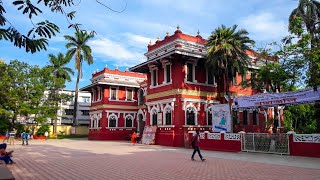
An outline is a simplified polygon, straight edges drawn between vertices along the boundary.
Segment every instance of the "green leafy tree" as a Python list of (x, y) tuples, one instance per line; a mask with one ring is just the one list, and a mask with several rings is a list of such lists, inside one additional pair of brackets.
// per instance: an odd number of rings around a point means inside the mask
[[(17, 29), (14, 25), (6, 16), (6, 10), (7, 8), (3, 2), (9, 0), (0, 0), (0, 40), (10, 41), (15, 47), (24, 48), (28, 52), (34, 53), (42, 50), (46, 50), (48, 45), (48, 40), (60, 32), (60, 28), (53, 22), (45, 20), (39, 22), (35, 22), (35, 17), (39, 16), (45, 12), (46, 10), (53, 14), (60, 14), (64, 15), (68, 24), (68, 28), (75, 28), (77, 31), (80, 30), (80, 23), (73, 23), (72, 21), (75, 17), (76, 11), (72, 10), (72, 8), (76, 8), (82, 1), (66, 0), (39, 0), (35, 1), (29, 0), (16, 0), (12, 1), (12, 5), (16, 7), (18, 12), (20, 12), (28, 17), (34, 27), (28, 30), (26, 34), (22, 33), (21, 30)], [(96, 2), (109, 10), (113, 12), (121, 13), (126, 9), (127, 3), (122, 10), (119, 11), (115, 10), (100, 0), (96, 0)], [(43, 9), (39, 7), (42, 5)]]
[(207, 60), (206, 64), (210, 69), (210, 71), (213, 75), (225, 77), (223, 78), (225, 91), (228, 96), (228, 101), (231, 114), (231, 95), (229, 90), (229, 86), (232, 81), (232, 77), (234, 77), (238, 71), (239, 74), (245, 74), (249, 64), (249, 58), (246, 52), (251, 50), (249, 46), (255, 43), (254, 41), (248, 37), (248, 32), (243, 29), (237, 30), (237, 24), (229, 28), (223, 25), (219, 27), (212, 32), (206, 44), (207, 48)]
[[(320, 46), (319, 37), (320, 9), (320, 2), (315, 0), (299, 0), (298, 7), (293, 10), (289, 18), (289, 31), (294, 35), (296, 35), (297, 42), (293, 45), (304, 57), (305, 62), (305, 66), (308, 70), (307, 75), (307, 81), (308, 85), (312, 87), (316, 90), (320, 83), (320, 52), (319, 48)], [(320, 103), (315, 103), (317, 122), (317, 131), (320, 132)]]
[(64, 36), (65, 38), (68, 42), (66, 45), (68, 49), (67, 56), (73, 57), (74, 55), (75, 61), (75, 68), (78, 72), (77, 76), (75, 94), (74, 106), (73, 119), (73, 124), (75, 125), (79, 124), (77, 122), (77, 111), (78, 101), (79, 81), (81, 77), (82, 79), (82, 69), (83, 61), (86, 61), (90, 66), (93, 62), (92, 51), (90, 47), (87, 44), (90, 39), (94, 37), (95, 33), (94, 31), (89, 32), (85, 31), (76, 31), (74, 37), (70, 36)]
[[(57, 108), (58, 110), (59, 104), (63, 99), (65, 99), (64, 94), (59, 93), (65, 86), (66, 81), (70, 82), (71, 80), (70, 74), (74, 75), (74, 71), (70, 68), (65, 66), (70, 62), (71, 58), (62, 54), (63, 53), (60, 53), (56, 56), (52, 54), (49, 55), (49, 63), (51, 63), (44, 68), (48, 71), (53, 82), (52, 86), (49, 90), (48, 98), (53, 106)], [(57, 117), (55, 117), (54, 120), (54, 132), (52, 133), (56, 134), (57, 130)]]
[(284, 112), (285, 129), (289, 130), (294, 129), (295, 132), (300, 133), (316, 133), (317, 129), (316, 128), (316, 119), (315, 114), (316, 116), (316, 111), (313, 105), (309, 104), (302, 104), (300, 105), (288, 106)]

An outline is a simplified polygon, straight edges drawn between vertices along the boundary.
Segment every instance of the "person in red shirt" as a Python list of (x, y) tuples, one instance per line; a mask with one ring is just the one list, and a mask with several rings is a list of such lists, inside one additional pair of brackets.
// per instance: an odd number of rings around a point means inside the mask
[(191, 144), (193, 149), (194, 149), (193, 153), (191, 157), (191, 160), (194, 161), (194, 156), (196, 153), (197, 151), (199, 155), (199, 156), (202, 161), (206, 161), (205, 160), (201, 154), (200, 149), (200, 140), (199, 131), (197, 130), (195, 135), (192, 138)]

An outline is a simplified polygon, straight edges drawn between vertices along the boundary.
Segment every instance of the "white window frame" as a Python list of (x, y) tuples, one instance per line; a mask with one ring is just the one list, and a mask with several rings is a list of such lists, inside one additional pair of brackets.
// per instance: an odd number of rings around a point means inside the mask
[[(163, 84), (168, 84), (172, 83), (172, 64), (170, 63), (165, 63), (167, 64), (163, 64), (164, 74), (164, 79)], [(170, 70), (170, 74), (169, 81), (168, 83), (167, 71), (167, 67), (169, 64), (170, 68), (169, 66)]]
[(97, 87), (98, 95), (97, 101), (101, 101), (102, 99), (102, 88), (101, 87)]
[[(185, 82), (196, 83), (197, 83), (197, 81), (195, 77), (195, 70), (196, 62), (186, 62), (185, 65)], [(191, 64), (192, 66), (192, 71), (193, 69), (192, 76), (192, 81), (188, 81), (187, 75), (188, 73), (188, 64)]]
[(96, 97), (95, 92), (97, 91), (94, 89), (92, 89), (92, 102), (96, 102), (96, 98), (95, 100)]
[[(128, 101), (134, 101), (134, 95), (133, 97), (134, 93), (133, 94), (134, 90), (135, 89), (126, 87), (125, 90), (126, 88), (126, 99), (125, 100)], [(128, 97), (128, 90), (131, 90), (131, 95), (132, 99), (130, 100), (127, 99)]]
[(206, 68), (206, 80), (205, 84), (212, 85), (216, 85), (216, 80), (214, 74), (213, 77), (213, 84), (209, 84), (209, 79), (208, 81), (209, 75), (209, 70), (210, 69)]
[(194, 110), (195, 116), (195, 125), (198, 125), (198, 121), (197, 117), (198, 113), (198, 109), (191, 103), (187, 105), (185, 109), (185, 125), (190, 126), (194, 126), (192, 125), (188, 125), (187, 122), (187, 114), (188, 108), (192, 108)]
[[(118, 99), (118, 95), (119, 87), (118, 86), (110, 86), (109, 89), (109, 101), (116, 101), (120, 99)], [(116, 99), (115, 100), (111, 98), (111, 93), (112, 95), (111, 91), (112, 93), (112, 88), (116, 88)]]
[(173, 112), (173, 107), (170, 105), (168, 104), (164, 107), (163, 112), (163, 123), (161, 124), (166, 125), (167, 125), (166, 122), (166, 114), (169, 110), (171, 113), (171, 124), (168, 125), (172, 125), (173, 124), (172, 120), (173, 120), (172, 116)]
[(125, 122), (124, 123), (126, 128), (127, 126), (127, 125), (126, 122), (127, 124), (126, 119), (128, 117), (130, 117), (132, 122), (132, 126), (129, 127), (134, 127), (134, 117), (131, 115), (129, 114), (125, 116), (124, 120)]
[[(211, 113), (213, 118), (213, 113), (212, 115), (213, 111), (212, 112), (213, 108), (213, 105), (211, 105), (207, 108), (206, 115), (206, 119), (207, 125), (209, 125), (208, 121), (209, 123), (208, 115), (210, 111)], [(212, 119), (211, 120), (212, 122)]]
[[(151, 78), (151, 83), (150, 87), (155, 87), (159, 85), (158, 82), (158, 70), (159, 69), (155, 68), (150, 70)], [(154, 86), (154, 74), (156, 77), (156, 83)]]
[[(113, 128), (119, 127), (118, 126), (118, 119), (117, 115), (116, 115), (113, 113), (109, 115), (108, 118), (108, 127)], [(110, 127), (110, 119), (111, 117), (115, 117), (116, 121), (116, 127)]]
[[(150, 113), (150, 125), (154, 125), (152, 121), (153, 121), (153, 114), (157, 114), (157, 121), (158, 119), (158, 112), (159, 112), (158, 108), (154, 106), (151, 110)], [(159, 124), (154, 124), (157, 125)]]

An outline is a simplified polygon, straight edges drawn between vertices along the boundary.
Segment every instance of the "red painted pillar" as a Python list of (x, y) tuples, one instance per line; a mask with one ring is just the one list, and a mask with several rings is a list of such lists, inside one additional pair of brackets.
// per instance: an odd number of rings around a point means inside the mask
[(100, 121), (101, 124), (101, 128), (104, 129), (105, 129), (105, 127), (109, 126), (107, 125), (107, 121), (106, 112), (104, 111), (102, 111), (102, 117)]

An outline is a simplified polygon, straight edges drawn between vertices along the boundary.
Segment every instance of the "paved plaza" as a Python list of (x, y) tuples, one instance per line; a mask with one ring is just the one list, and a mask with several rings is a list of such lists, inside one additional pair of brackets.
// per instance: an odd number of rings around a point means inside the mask
[(268, 154), (248, 153), (232, 153), (209, 151), (202, 151), (202, 153), (207, 160), (202, 163), (197, 155), (195, 161), (190, 161), (192, 150), (190, 149), (165, 147), (161, 146), (133, 145), (128, 142), (120, 141), (90, 141), (83, 139), (64, 139), (62, 140), (47, 140), (49, 141), (37, 140), (31, 141), (29, 146), (22, 146), (18, 144), (8, 147), (8, 150), (15, 150), (13, 158), (17, 164), (8, 166), (17, 180), (24, 179), (56, 179), (60, 180), (65, 179), (71, 180), (90, 179), (141, 179), (145, 180), (152, 179), (195, 179), (234, 180), (255, 179), (272, 180), (276, 179), (287, 180), (297, 180), (320, 179), (320, 159), (315, 158), (295, 157)]

